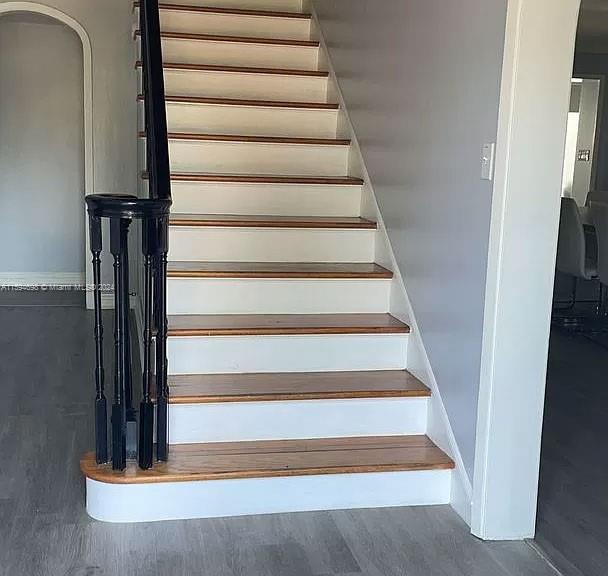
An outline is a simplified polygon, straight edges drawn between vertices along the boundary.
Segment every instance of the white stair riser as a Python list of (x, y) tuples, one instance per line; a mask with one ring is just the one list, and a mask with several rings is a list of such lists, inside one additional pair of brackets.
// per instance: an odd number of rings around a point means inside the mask
[(108, 484), (87, 479), (87, 512), (95, 519), (108, 522), (146, 522), (168, 520), (239, 516), (306, 511), (432, 505), (444, 505), (450, 502), (452, 472), (448, 470), (347, 474), (191, 482), (130, 485)]
[(293, 76), (272, 74), (179, 70), (165, 69), (165, 89), (167, 94), (240, 99), (246, 99), (301, 102), (327, 102), (328, 78), (309, 76)]
[(281, 68), (291, 68), (301, 70), (318, 70), (319, 47), (307, 46), (279, 45), (243, 42), (232, 42), (165, 38), (162, 41), (163, 57), (164, 61), (194, 64), (204, 64)]
[(178, 4), (186, 5), (216, 7), (238, 9), (293, 12), (302, 13), (302, 0), (179, 0)]
[(405, 370), (408, 338), (406, 334), (394, 335), (355, 335), (267, 336), (191, 337), (170, 337), (168, 343), (169, 370), (171, 374), (200, 374), (301, 372), (384, 370)]
[(170, 140), (169, 147), (172, 172), (196, 172), (317, 176), (347, 176), (349, 147), (332, 145), (267, 144), (243, 142), (209, 142)]
[(297, 216), (331, 216), (360, 217), (362, 190), (360, 186), (351, 186), (280, 184), (193, 183), (174, 182), (172, 186), (173, 210), (177, 213)]
[(322, 262), (369, 263), (374, 261), (375, 230), (345, 230), (269, 228), (189, 227), (170, 227), (170, 242), (169, 259), (173, 261), (184, 261), (275, 262)]
[(302, 18), (285, 18), (265, 16), (255, 16), (232, 14), (203, 13), (162, 9), (160, 13), (161, 17), (161, 29), (164, 31), (250, 37), (263, 38), (274, 38), (304, 40), (310, 40), (311, 20)]
[(280, 279), (183, 279), (169, 278), (168, 283), (168, 314), (303, 314), (346, 313), (386, 313), (389, 309), (391, 280), (347, 280), (305, 279), (290, 280)]
[(245, 134), (263, 136), (275, 136), (325, 138), (335, 138), (337, 132), (338, 110), (303, 109), (222, 105), (168, 103), (167, 108), (168, 129), (172, 132), (194, 132), (214, 134)]
[(184, 444), (209, 442), (330, 438), (357, 436), (420, 435), (426, 433), (428, 401), (424, 398), (386, 398), (380, 399), (325, 400), (174, 405), (169, 406), (170, 444)]

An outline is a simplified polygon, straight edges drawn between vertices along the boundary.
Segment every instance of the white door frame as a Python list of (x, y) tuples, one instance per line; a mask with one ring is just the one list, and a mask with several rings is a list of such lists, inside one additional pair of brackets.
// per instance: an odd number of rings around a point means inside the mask
[(534, 536), (535, 529), (546, 372), (566, 132), (575, 41), (580, 0), (508, 0), (506, 36), (498, 130), (496, 171), (492, 213), (486, 295), (472, 513), (472, 532), (483, 539), (522, 539)]
[[(45, 15), (63, 23), (76, 32), (81, 40), (83, 48), (84, 83), (83, 90), (84, 114), (84, 164), (85, 183), (84, 196), (94, 194), (94, 156), (93, 133), (93, 83), (92, 60), (92, 50), (90, 38), (84, 27), (72, 17), (57, 9), (43, 4), (25, 1), (0, 2), (0, 15), (12, 12), (30, 12)], [(84, 208), (85, 217), (85, 234), (86, 242), (84, 247), (85, 253), (85, 278), (87, 287), (92, 286), (92, 267), (88, 249), (89, 241), (88, 218)], [(93, 308), (92, 292), (87, 289), (87, 308)]]

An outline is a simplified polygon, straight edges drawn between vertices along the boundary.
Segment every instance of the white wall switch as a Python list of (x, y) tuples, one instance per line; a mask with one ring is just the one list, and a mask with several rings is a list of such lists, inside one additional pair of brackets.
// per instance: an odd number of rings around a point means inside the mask
[(494, 176), (495, 152), (495, 143), (485, 143), (482, 150), (481, 165), (481, 178), (484, 180), (492, 181)]

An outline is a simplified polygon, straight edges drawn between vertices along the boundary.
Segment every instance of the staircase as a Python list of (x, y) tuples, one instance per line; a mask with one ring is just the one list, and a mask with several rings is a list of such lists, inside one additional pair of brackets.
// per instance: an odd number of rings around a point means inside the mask
[(310, 14), (303, 13), (302, 0), (180, 0), (180, 4), (160, 4), (173, 194), (168, 279), (169, 343), (169, 460), (144, 471), (131, 463), (123, 473), (95, 463), (94, 454), (83, 458), (89, 514), (101, 520), (121, 522), (225, 516), (311, 510), (449, 503), (453, 461), (426, 437), (430, 390), (406, 370), (409, 326), (390, 314), (393, 272), (374, 262), (380, 233), (374, 220), (361, 217), (365, 182), (350, 175), (354, 153), (339, 105), (330, 98), (336, 91), (321, 63), (325, 61)]

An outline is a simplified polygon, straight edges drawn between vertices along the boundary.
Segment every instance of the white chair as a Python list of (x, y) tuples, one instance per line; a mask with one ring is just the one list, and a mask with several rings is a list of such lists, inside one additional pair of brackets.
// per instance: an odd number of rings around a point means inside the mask
[[(574, 199), (570, 198), (562, 198), (561, 206), (557, 260), (557, 270), (564, 274), (572, 276), (573, 282), (571, 304), (558, 310), (570, 310), (576, 305), (577, 285), (579, 279), (586, 280), (596, 279), (598, 274), (596, 257), (597, 251), (591, 243), (595, 243), (594, 237), (586, 233), (579, 208)], [(576, 318), (564, 318), (568, 324), (576, 324)], [(601, 298), (599, 299), (598, 311), (601, 306)]]
[(597, 271), (601, 285), (608, 286), (608, 203), (592, 201), (590, 205), (591, 216), (596, 230), (598, 246)]
[(584, 227), (578, 207), (574, 199), (570, 198), (562, 198), (560, 219), (557, 261), (557, 269), (561, 272), (572, 276), (577, 279), (590, 280), (596, 278), (598, 274), (596, 262), (592, 255), (593, 251), (589, 249)]

